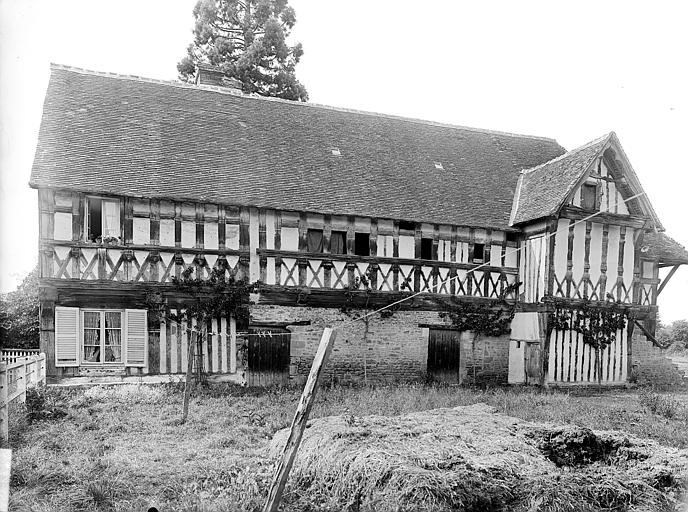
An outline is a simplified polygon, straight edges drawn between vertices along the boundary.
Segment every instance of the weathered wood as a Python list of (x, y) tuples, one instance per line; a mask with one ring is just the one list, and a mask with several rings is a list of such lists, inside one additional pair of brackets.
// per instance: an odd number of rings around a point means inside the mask
[(333, 345), (337, 334), (330, 328), (325, 328), (307, 381), (291, 425), (291, 429), (280, 461), (277, 466), (267, 500), (263, 510), (267, 512), (277, 512), (279, 507), (283, 491), (286, 484), (304, 432), (310, 412), (312, 408), (321, 374)]
[(8, 387), (7, 364), (3, 362), (0, 362), (0, 439), (3, 443), (7, 443), (9, 440), (9, 433), (8, 428), (9, 424), (8, 405)]
[(192, 331), (191, 339), (188, 345), (187, 365), (185, 382), (183, 404), (183, 413), (181, 423), (185, 423), (187, 419), (191, 389), (193, 385), (193, 366), (195, 352), (196, 338), (196, 333)]
[(665, 278), (661, 282), (661, 283), (658, 288), (656, 294), (658, 297), (662, 291), (671, 278), (678, 269), (680, 265), (674, 265)]
[(11, 461), (12, 449), (0, 449), (0, 512), (8, 512), (9, 508), (9, 493), (10, 487), (11, 465)]

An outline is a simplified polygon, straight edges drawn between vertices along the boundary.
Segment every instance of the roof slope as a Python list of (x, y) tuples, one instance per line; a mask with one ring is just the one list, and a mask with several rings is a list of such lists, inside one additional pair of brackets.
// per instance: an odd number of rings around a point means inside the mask
[[(561, 155), (565, 150), (552, 139), (508, 134), (314, 105), (241, 95), (182, 84), (91, 72), (53, 65), (30, 183), (34, 187), (66, 188), (89, 192), (179, 199), (297, 210), (501, 228), (507, 228), (519, 172)], [(339, 148), (341, 156), (332, 155), (333, 147)], [(436, 169), (433, 162), (441, 162), (443, 170)]]
[(643, 239), (643, 246), (641, 250), (644, 257), (651, 259), (657, 258), (661, 264), (668, 265), (673, 265), (688, 264), (688, 252), (685, 247), (667, 235), (661, 232), (655, 233), (651, 232), (646, 234)]
[(548, 216), (556, 212), (571, 190), (603, 151), (612, 134), (610, 133), (585, 145), (559, 156), (548, 162), (523, 172), (519, 186), (518, 194), (515, 198), (511, 223), (513, 225)]

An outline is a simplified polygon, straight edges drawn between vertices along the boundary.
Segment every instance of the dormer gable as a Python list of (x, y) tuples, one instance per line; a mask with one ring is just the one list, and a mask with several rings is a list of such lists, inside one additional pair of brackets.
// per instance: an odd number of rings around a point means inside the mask
[(651, 227), (657, 230), (663, 229), (615, 133), (611, 132), (607, 135), (578, 148), (537, 167), (523, 171), (520, 176), (511, 216), (511, 226), (516, 225), (559, 214), (563, 208), (573, 208), (592, 213), (597, 212), (645, 218), (651, 221)]

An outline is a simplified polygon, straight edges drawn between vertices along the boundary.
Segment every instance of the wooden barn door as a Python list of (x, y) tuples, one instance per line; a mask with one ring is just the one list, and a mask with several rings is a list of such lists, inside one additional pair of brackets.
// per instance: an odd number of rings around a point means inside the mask
[(429, 380), (433, 382), (440, 382), (452, 384), (460, 384), (460, 332), (455, 330), (439, 329), (430, 329), (429, 333), (427, 371)]
[(284, 329), (276, 329), (250, 328), (248, 336), (248, 362), (247, 380), (249, 386), (287, 385), (289, 378), (290, 350), (291, 333)]
[(524, 352), (525, 360), (525, 383), (537, 385), (541, 384), (542, 376), (542, 354), (541, 345), (539, 341), (535, 342), (525, 342)]

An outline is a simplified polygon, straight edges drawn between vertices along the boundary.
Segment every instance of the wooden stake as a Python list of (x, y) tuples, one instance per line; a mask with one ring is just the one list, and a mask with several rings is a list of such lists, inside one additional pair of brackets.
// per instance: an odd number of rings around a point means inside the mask
[(191, 388), (193, 384), (193, 365), (196, 340), (196, 333), (192, 331), (188, 346), (187, 368), (184, 391), (183, 410), (182, 423), (186, 422), (188, 415), (188, 408)]
[(325, 328), (323, 332), (319, 346), (315, 356), (309, 376), (305, 386), (292, 423), (290, 433), (283, 452), (282, 458), (276, 469), (266, 503), (263, 509), (264, 512), (277, 512), (286, 483), (302, 438), (315, 397), (320, 376), (335, 340), (335, 332), (330, 328)]

